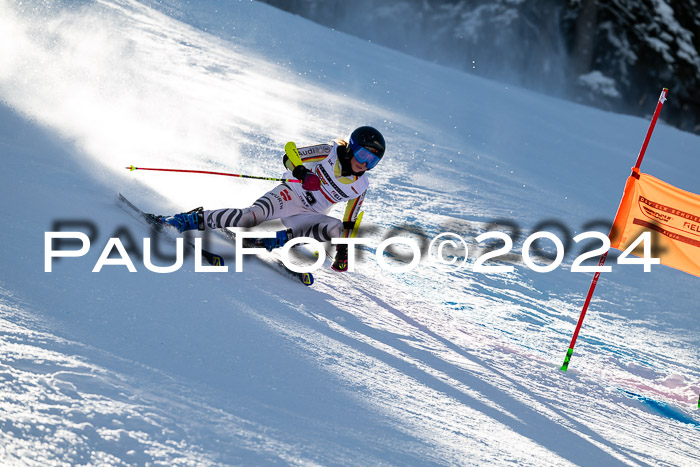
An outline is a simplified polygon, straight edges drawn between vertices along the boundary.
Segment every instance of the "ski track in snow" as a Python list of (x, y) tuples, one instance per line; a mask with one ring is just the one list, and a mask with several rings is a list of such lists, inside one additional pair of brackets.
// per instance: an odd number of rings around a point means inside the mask
[[(150, 463), (192, 465), (218, 462), (223, 454), (228, 462), (269, 462), (275, 460), (296, 461), (298, 452), (254, 422), (231, 415), (199, 401), (206, 400), (207, 395), (162, 373), (117, 359), (96, 349), (63, 339), (46, 332), (32, 330), (23, 323), (36, 319), (27, 307), (3, 290), (1, 308), (3, 315), (9, 318), (0, 320), (0, 349), (4, 358), (0, 367), (2, 406), (1, 430), (3, 462), (37, 465), (53, 464), (57, 461), (73, 464), (103, 464), (118, 465)], [(213, 453), (209, 444), (219, 444), (224, 439), (223, 452)], [(227, 445), (236, 445), (235, 451), (229, 451)], [(197, 442), (204, 442), (205, 449)]]
[[(650, 275), (618, 267), (602, 277), (567, 373), (559, 371), (591, 277), (568, 272), (573, 255), (555, 273), (537, 274), (524, 267), (517, 253), (526, 233), (515, 242), (512, 273), (484, 274), (471, 271), (479, 248), (473, 237), (494, 227), (492, 222), (515, 220), (524, 233), (543, 220), (557, 218), (579, 233), (588, 220), (612, 216), (646, 122), (561, 102), (424, 63), (323, 28), (263, 5), (100, 0), (68, 5), (0, 0), (0, 43), (15, 43), (13, 52), (0, 56), (3, 188), (21, 198), (3, 213), (15, 223), (0, 233), (0, 247), (10, 266), (0, 276), (0, 462), (30, 464), (358, 464), (689, 465), (699, 463), (700, 425), (696, 408), (700, 380), (695, 278), (662, 267)], [(349, 122), (373, 123), (385, 131), (390, 150), (372, 179), (362, 232), (371, 242), (361, 250), (358, 272), (340, 276), (323, 269), (309, 290), (250, 260), (244, 273), (194, 274), (190, 256), (182, 271), (163, 278), (143, 270), (133, 276), (118, 267), (93, 275), (98, 250), (83, 258), (57, 260), (54, 273), (43, 273), (43, 258), (34, 254), (54, 219), (99, 219), (99, 248), (108, 234), (126, 225), (137, 242), (150, 232), (116, 205), (116, 191), (122, 191), (143, 208), (161, 213), (204, 207), (246, 206), (265, 190), (265, 184), (212, 177), (121, 172), (129, 164), (265, 174), (280, 173), (279, 154), (285, 141), (316, 142), (347, 133)], [(412, 274), (386, 273), (373, 258), (377, 244), (397, 231), (424, 244), (446, 230), (463, 235), (470, 245), (467, 268), (444, 272), (426, 257)], [(679, 159), (698, 148), (698, 138), (660, 126), (650, 145), (648, 171), (694, 191), (692, 174), (678, 173)], [(232, 245), (217, 237), (211, 249), (232, 257)], [(662, 160), (659, 139), (669, 154)]]

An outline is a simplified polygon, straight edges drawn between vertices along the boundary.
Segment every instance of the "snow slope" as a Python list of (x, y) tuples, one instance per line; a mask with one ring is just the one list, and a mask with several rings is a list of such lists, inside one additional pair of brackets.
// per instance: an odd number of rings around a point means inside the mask
[[(646, 274), (638, 267), (616, 265), (602, 277), (567, 373), (559, 371), (591, 277), (567, 269), (581, 249), (572, 245), (561, 268), (541, 275), (525, 267), (517, 254), (524, 238), (545, 223), (563, 239), (610, 223), (649, 121), (593, 110), (432, 65), (353, 38), (261, 4), (157, 1), (0, 2), (0, 147), (4, 229), (0, 229), (0, 405), (0, 462), (7, 464), (378, 464), (443, 464), (516, 463), (528, 465), (697, 464), (700, 440), (697, 301), (697, 278), (659, 265)], [(319, 270), (315, 287), (304, 288), (252, 259), (242, 273), (197, 273), (190, 255), (177, 273), (157, 274), (146, 270), (139, 255), (150, 228), (134, 220), (116, 201), (119, 191), (146, 209), (169, 214), (202, 205), (208, 208), (246, 206), (271, 187), (270, 183), (218, 177), (125, 171), (127, 165), (227, 171), (273, 176), (281, 172), (279, 155), (286, 140), (308, 145), (343, 135), (360, 124), (373, 124), (387, 136), (388, 154), (372, 176), (363, 236), (370, 238), (357, 273), (339, 276)], [(476, 233), (500, 229), (515, 236), (514, 225), (520, 230), (513, 253), (514, 273), (494, 274), (440, 270), (427, 258), (410, 274), (387, 273), (379, 266), (373, 250), (386, 237), (397, 233), (425, 242), (444, 232), (457, 232), (470, 242), (470, 264), (477, 256)], [(700, 192), (695, 175), (700, 138), (658, 124), (642, 169), (688, 191)], [(92, 233), (91, 251), (83, 257), (54, 260), (51, 272), (44, 272), (44, 232), (60, 229)], [(138, 272), (116, 265), (91, 272), (110, 236), (121, 236)], [(231, 258), (234, 250), (218, 238), (210, 248)]]

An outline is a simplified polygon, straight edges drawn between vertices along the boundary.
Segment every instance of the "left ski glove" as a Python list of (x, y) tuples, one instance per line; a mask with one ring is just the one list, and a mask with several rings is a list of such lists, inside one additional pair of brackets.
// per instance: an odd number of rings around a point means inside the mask
[(177, 214), (171, 217), (161, 216), (159, 219), (162, 224), (167, 224), (177, 228), (180, 233), (189, 230), (205, 230), (203, 208), (199, 207), (188, 212)]
[(302, 188), (307, 191), (319, 191), (321, 184), (321, 182), (318, 176), (302, 165), (295, 167), (292, 173), (295, 178), (302, 181)]

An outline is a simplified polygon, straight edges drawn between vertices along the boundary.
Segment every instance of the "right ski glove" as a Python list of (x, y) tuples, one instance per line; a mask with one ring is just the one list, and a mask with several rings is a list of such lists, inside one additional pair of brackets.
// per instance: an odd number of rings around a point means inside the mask
[(301, 165), (294, 168), (292, 175), (297, 179), (302, 181), (302, 188), (307, 191), (319, 191), (321, 184), (321, 182), (318, 176), (302, 165)]
[(331, 269), (338, 272), (346, 272), (348, 269), (348, 245), (344, 244), (339, 244), (336, 248), (335, 260), (331, 266)]

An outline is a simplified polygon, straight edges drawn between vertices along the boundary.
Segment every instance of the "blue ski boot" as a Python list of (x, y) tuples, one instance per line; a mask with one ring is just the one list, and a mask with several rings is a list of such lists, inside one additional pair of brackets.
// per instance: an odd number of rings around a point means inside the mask
[(188, 212), (174, 215), (169, 217), (165, 216), (159, 217), (159, 221), (163, 224), (167, 224), (177, 228), (180, 233), (189, 230), (204, 230), (205, 226), (204, 225), (203, 208), (199, 207)]
[(263, 246), (269, 251), (271, 251), (276, 248), (279, 248), (285, 245), (287, 241), (292, 238), (292, 233), (291, 229), (287, 229), (276, 232), (276, 236), (272, 238), (268, 238), (260, 239)]

